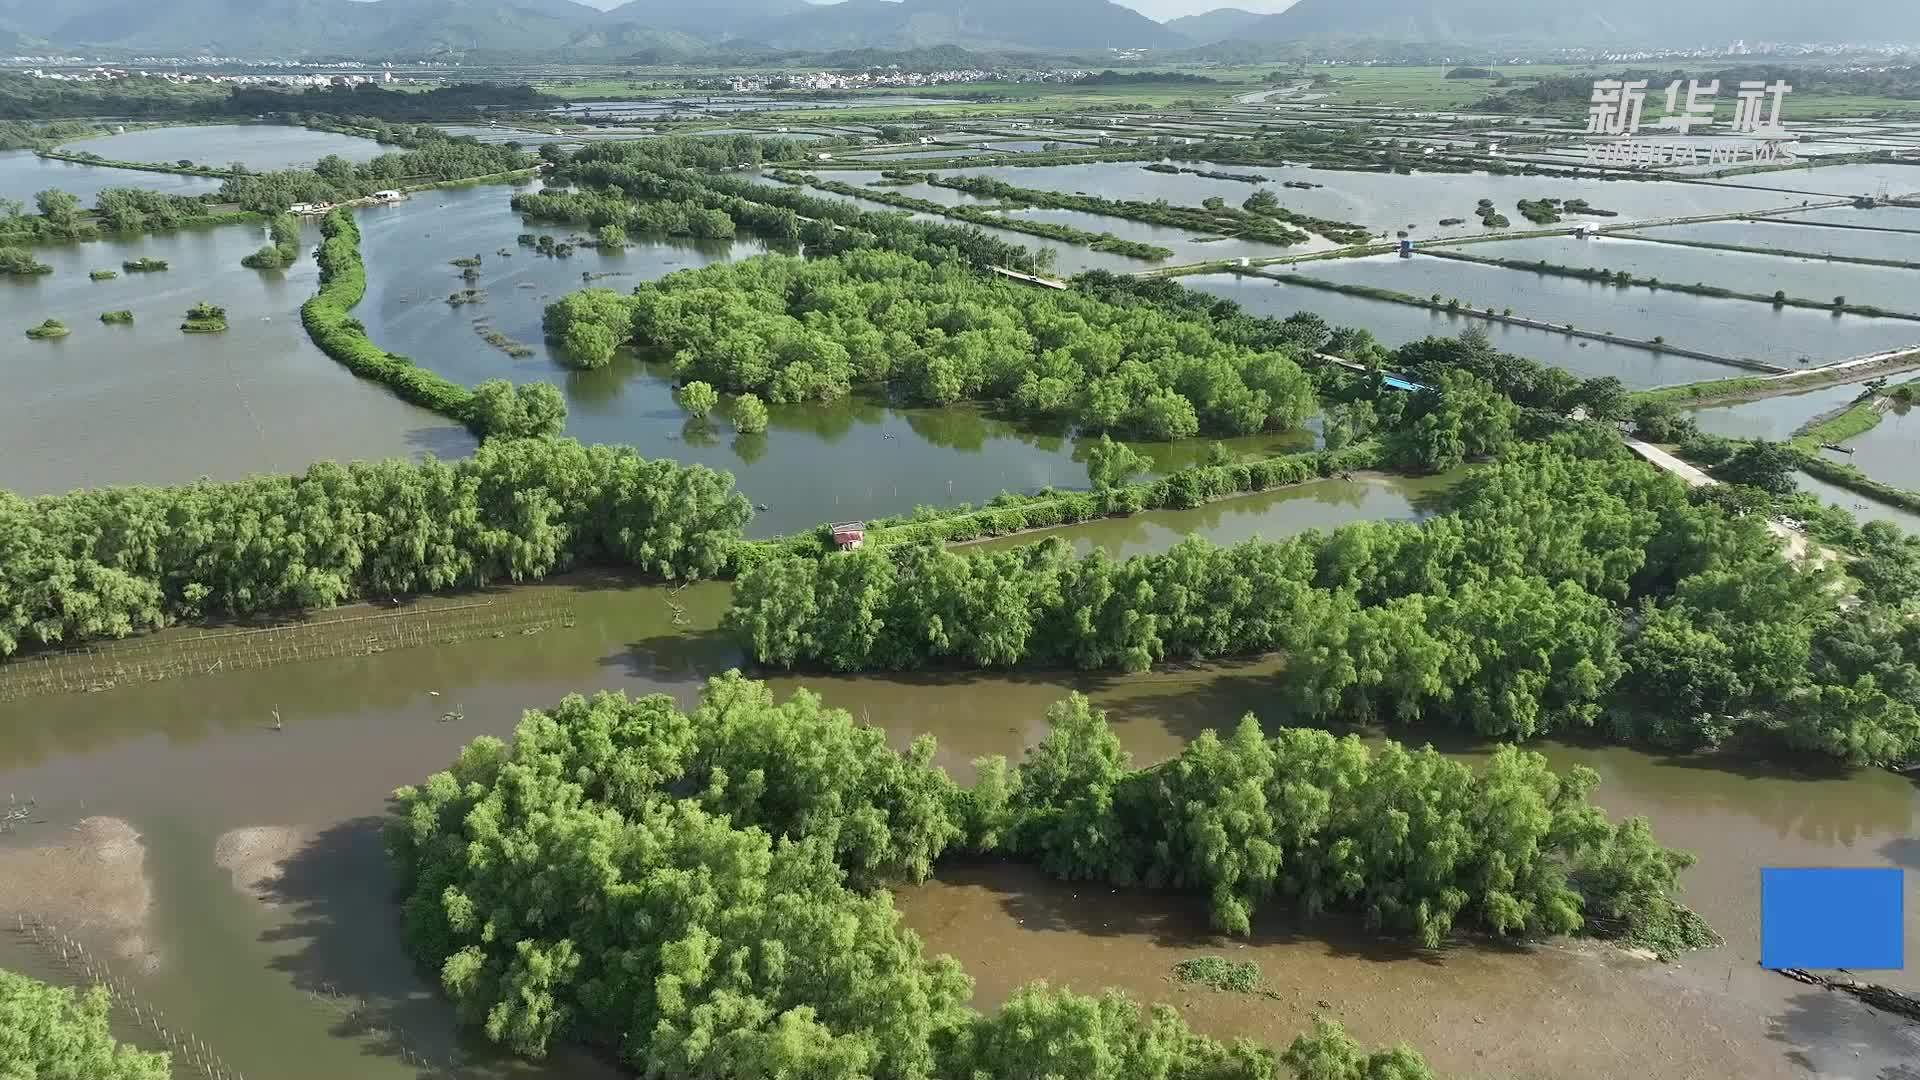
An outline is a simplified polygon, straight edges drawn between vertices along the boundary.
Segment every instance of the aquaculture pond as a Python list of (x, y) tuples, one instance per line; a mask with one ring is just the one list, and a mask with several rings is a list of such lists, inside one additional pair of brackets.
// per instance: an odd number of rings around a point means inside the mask
[[(1265, 185), (1149, 171), (1136, 161), (1031, 167), (1001, 166), (950, 170), (953, 175), (987, 175), (1020, 187), (1196, 205), (1214, 195), (1239, 205), (1256, 189), (1269, 189), (1286, 208), (1317, 217), (1358, 223), (1378, 233), (1406, 229), (1416, 238), (1485, 232), (1474, 212), (1478, 200), (1485, 197), (1517, 224), (1523, 223), (1514, 206), (1521, 199), (1584, 198), (1594, 207), (1615, 211), (1621, 216), (1604, 220), (1611, 223), (1796, 206), (1801, 197), (1770, 191), (1669, 182), (1437, 173), (1402, 175), (1309, 168), (1178, 162), (1177, 166), (1269, 177)], [(1285, 180), (1321, 185), (1310, 189), (1284, 188)], [(1463, 218), (1461, 225), (1439, 226), (1439, 219)]]
[[(905, 211), (873, 199), (809, 187), (804, 190), (809, 196), (845, 202), (869, 211), (889, 213), (906, 213), (915, 220), (974, 227), (1006, 242), (1023, 246), (1049, 258), (1052, 272), (1063, 277), (1094, 269), (1108, 270), (1117, 273), (1132, 273), (1164, 265), (1178, 265), (1182, 260), (1176, 257), (1154, 260), (1098, 251), (1080, 244), (1050, 239), (1026, 233), (920, 211)], [(1099, 230), (1120, 235), (1121, 230), (1130, 227), (1144, 229), (1153, 227), (1099, 216)], [(752, 176), (756, 183), (782, 184), (768, 177)], [(923, 198), (933, 198), (911, 188), (902, 188), (905, 193)], [(822, 172), (822, 179), (837, 180), (840, 173)], [(1185, 244), (1188, 234), (1177, 230), (1169, 230)], [(1312, 251), (1313, 245), (1302, 244), (1290, 251)], [(963, 205), (961, 200), (943, 200), (944, 205)], [(862, 173), (855, 175), (875, 176), (879, 173)], [(1087, 224), (1088, 231), (1096, 231), (1092, 224)]]
[(64, 191), (79, 197), (85, 206), (91, 207), (98, 192), (108, 188), (141, 188), (179, 195), (195, 195), (218, 191), (222, 182), (219, 178), (121, 169), (43, 158), (28, 150), (0, 150), (0, 197), (25, 202), (31, 207), (36, 192), (52, 189)]
[[(174, 1029), (194, 1033), (237, 1072), (282, 1080), (403, 1079), (461, 1056), (460, 1076), (599, 1076), (593, 1061), (564, 1053), (546, 1067), (507, 1068), (456, 1034), (431, 979), (404, 958), (379, 827), (389, 791), (440, 769), (475, 735), (509, 733), (522, 708), (550, 705), (572, 690), (666, 691), (689, 703), (703, 677), (741, 662), (737, 648), (715, 629), (728, 597), (724, 584), (670, 590), (594, 579), (496, 592), (485, 599), (510, 608), (570, 613), (543, 632), (0, 703), (0, 787), (38, 800), (34, 821), (0, 840), (0, 912), (43, 912), (86, 943)], [(1662, 840), (1699, 853), (1685, 895), (1729, 940), (1669, 966), (1574, 942), (1498, 948), (1467, 939), (1435, 953), (1368, 935), (1349, 919), (1298, 920), (1276, 906), (1242, 943), (1206, 931), (1203, 899), (1053, 882), (1027, 870), (949, 860), (933, 883), (898, 892), (906, 922), (966, 966), (988, 1006), (1018, 982), (1043, 977), (1086, 990), (1117, 984), (1144, 998), (1174, 1002), (1202, 1030), (1284, 1044), (1317, 1013), (1341, 1018), (1369, 1043), (1410, 1040), (1446, 1075), (1884, 1077), (1916, 1052), (1913, 1031), (1846, 998), (1798, 985), (1758, 968), (1758, 868), (1769, 865), (1919, 866), (1920, 790), (1888, 772), (1823, 772), (1541, 743), (1556, 767), (1591, 766), (1603, 777), (1594, 800), (1614, 815), (1647, 814)], [(903, 745), (921, 733), (939, 739), (938, 762), (965, 781), (980, 754), (1018, 755), (1044, 735), (1044, 708), (1073, 689), (1089, 693), (1139, 762), (1163, 760), (1201, 732), (1230, 727), (1246, 712), (1277, 722), (1285, 664), (1272, 657), (1120, 676), (1040, 672), (776, 677), (780, 694), (807, 685)], [(1259, 961), (1278, 999), (1180, 990), (1165, 979), (1174, 960), (1219, 951)], [(0, 949), (25, 952), (15, 934), (3, 934)], [(1883, 979), (1915, 989), (1912, 972)]]
[[(1184, 286), (1237, 302), (1254, 314), (1284, 318), (1301, 310), (1318, 314), (1331, 325), (1364, 328), (1385, 345), (1396, 346), (1432, 336), (1452, 337), (1473, 327), (1484, 331), (1498, 349), (1585, 377), (1616, 376), (1631, 389), (1642, 389), (1739, 375), (1741, 370), (1718, 363), (1621, 344), (1590, 340), (1558, 332), (1377, 299), (1288, 284), (1265, 277), (1222, 273), (1177, 278)], [(1271, 273), (1289, 275), (1303, 272), (1300, 267), (1274, 267)]]
[[(1074, 439), (997, 420), (974, 409), (895, 408), (873, 399), (772, 406), (768, 433), (738, 436), (725, 417), (729, 402), (707, 423), (690, 422), (672, 396), (670, 367), (624, 352), (606, 369), (578, 372), (561, 365), (541, 333), (545, 305), (586, 286), (627, 290), (675, 271), (766, 252), (759, 241), (714, 242), (639, 236), (626, 249), (609, 253), (585, 244), (565, 259), (543, 256), (516, 241), (521, 232), (569, 237), (572, 228), (524, 223), (509, 207), (510, 187), (496, 185), (421, 193), (398, 205), (359, 211), (370, 289), (355, 313), (378, 344), (468, 386), (490, 378), (552, 382), (568, 396), (568, 432), (586, 441), (635, 445), (644, 456), (697, 462), (732, 471), (746, 496), (765, 507), (752, 526), (759, 536), (794, 531), (828, 520), (910, 512), (916, 506), (986, 501), (1003, 491), (1086, 486), (1086, 469)], [(1257, 456), (1313, 448), (1313, 434), (1297, 431), (1227, 441), (1236, 452)], [(1206, 451), (1207, 439), (1139, 447), (1163, 470), (1190, 464)], [(477, 255), (482, 259), (471, 284), (450, 261)], [(448, 304), (449, 294), (475, 288), (475, 303)], [(516, 358), (507, 349), (531, 350)]]
[(1390, 255), (1304, 264), (1298, 272), (1328, 281), (1379, 288), (1424, 297), (1458, 298), (1466, 307), (1511, 307), (1517, 316), (1649, 340), (1659, 335), (1669, 344), (1722, 356), (1750, 358), (1782, 366), (1839, 360), (1920, 343), (1920, 323), (1696, 295), (1638, 287), (1621, 287), (1556, 275), (1467, 264), (1439, 258), (1403, 259)]
[(992, 539), (968, 546), (978, 550), (1003, 550), (1056, 537), (1070, 541), (1082, 555), (1098, 547), (1119, 558), (1164, 552), (1195, 533), (1223, 545), (1257, 538), (1279, 539), (1312, 529), (1329, 530), (1354, 521), (1417, 521), (1429, 515), (1460, 476), (1456, 473), (1430, 477), (1408, 477), (1368, 474), (1319, 480), (1283, 489), (1227, 499), (1191, 509), (1138, 514)]
[(979, 156), (983, 151), (969, 147), (945, 147), (928, 146), (915, 149), (864, 153), (843, 153), (843, 160), (865, 162), (885, 162), (905, 160), (958, 158)]
[[(1547, 263), (1618, 273), (1680, 285), (1700, 284), (1769, 297), (1779, 291), (1790, 297), (1827, 301), (1843, 295), (1849, 303), (1875, 306), (1891, 311), (1920, 315), (1920, 270), (1692, 248), (1603, 236), (1583, 239), (1567, 236), (1534, 238), (1468, 245), (1456, 249), (1471, 256)], [(1920, 320), (1912, 323), (1912, 340), (1920, 343)]]
[(1064, 225), (1090, 232), (1110, 234), (1120, 239), (1145, 243), (1165, 248), (1174, 253), (1165, 262), (1176, 265), (1245, 258), (1262, 259), (1331, 249), (1339, 245), (1318, 237), (1288, 246), (1204, 233), (1182, 228), (1156, 225), (1110, 216), (1058, 208), (1022, 208), (1002, 211), (1001, 216), (1023, 220)]
[(1702, 432), (1733, 438), (1757, 438), (1783, 442), (1816, 417), (1846, 406), (1860, 396), (1864, 387), (1855, 383), (1824, 387), (1803, 392), (1740, 403), (1693, 410), (1691, 414)]
[(1850, 207), (1832, 207), (1785, 215), (1783, 220), (1894, 230), (1906, 232), (1920, 232), (1920, 207), (1902, 206), (1881, 206), (1871, 209), (1862, 209)]
[(1850, 463), (1877, 481), (1908, 489), (1920, 489), (1920, 416), (1910, 407), (1895, 407), (1887, 410), (1874, 428), (1841, 444), (1852, 454), (1826, 453), (1828, 457)]
[[(231, 480), (251, 473), (296, 471), (317, 460), (467, 454), (475, 443), (464, 429), (442, 417), (407, 404), (376, 384), (360, 381), (312, 345), (300, 323), (299, 307), (317, 289), (317, 271), (306, 252), (319, 238), (311, 227), (302, 235), (302, 258), (286, 271), (247, 270), (239, 261), (266, 241), (261, 226), (234, 225), (32, 249), (53, 273), (0, 281), (0, 488), (31, 494), (118, 483), (186, 483), (202, 475)], [(221, 334), (185, 334), (179, 328), (187, 309), (204, 300), (226, 309), (229, 328)], [(23, 331), (52, 316), (72, 331), (57, 340), (29, 341)], [(143, 258), (166, 260), (165, 272), (126, 272), (122, 263)], [(99, 316), (110, 311), (131, 311), (131, 324), (104, 325)], [(113, 280), (90, 281), (92, 270), (112, 270)]]
[(354, 161), (365, 161), (387, 150), (372, 139), (285, 125), (270, 124), (230, 124), (154, 128), (88, 139), (66, 146), (64, 150), (90, 152), (111, 160), (172, 163), (182, 160), (223, 168), (233, 162), (241, 162), (254, 171), (309, 167), (322, 158), (333, 154)]
[[(1840, 198), (1888, 195), (1895, 197), (1920, 194), (1920, 167), (1897, 163), (1852, 163), (1809, 167), (1740, 175), (1727, 178), (1724, 182), (1733, 185), (1805, 192)], [(1874, 149), (1870, 146), (1832, 148), (1829, 152), (1857, 152)]]
[[(1827, 503), (1850, 512), (1862, 523), (1875, 520), (1887, 521), (1915, 535), (1920, 536), (1920, 514), (1882, 502), (1804, 473), (1796, 473), (1795, 478), (1800, 490), (1817, 496)], [(1913, 481), (1909, 474), (1905, 484), (1910, 485)]]
[(1824, 227), (1811, 224), (1795, 225), (1772, 218), (1753, 220), (1731, 220), (1680, 225), (1651, 227), (1628, 234), (1656, 238), (1757, 247), (1822, 255), (1891, 260), (1920, 263), (1920, 247), (1911, 236), (1889, 231)]
[[(832, 170), (816, 173), (822, 180), (888, 193), (897, 193), (950, 206), (986, 206), (999, 205), (998, 200), (976, 196), (950, 188), (926, 183), (898, 184), (887, 182), (879, 170)], [(769, 179), (755, 177), (769, 183), (778, 183)], [(814, 191), (815, 194), (826, 195), (830, 193)]]

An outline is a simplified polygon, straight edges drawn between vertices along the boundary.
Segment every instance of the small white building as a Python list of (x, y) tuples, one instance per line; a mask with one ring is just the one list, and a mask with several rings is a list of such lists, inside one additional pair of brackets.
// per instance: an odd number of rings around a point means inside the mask
[(374, 192), (371, 196), (372, 200), (377, 203), (396, 203), (405, 199), (405, 194), (398, 190), (388, 189)]

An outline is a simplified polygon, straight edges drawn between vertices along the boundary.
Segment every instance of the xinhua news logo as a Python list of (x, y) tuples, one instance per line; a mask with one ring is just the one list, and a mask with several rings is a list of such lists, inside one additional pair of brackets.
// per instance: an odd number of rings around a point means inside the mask
[[(1730, 130), (1737, 138), (1697, 141), (1686, 138), (1697, 133), (1713, 133), (1717, 126), (1716, 107), (1722, 84), (1717, 79), (1704, 83), (1694, 80), (1672, 82), (1665, 89), (1663, 115), (1649, 125), (1646, 120), (1649, 80), (1601, 80), (1594, 82), (1586, 126), (1588, 135), (1615, 136), (1612, 142), (1587, 142), (1587, 163), (1632, 168), (1660, 165), (1710, 165), (1794, 161), (1793, 141), (1780, 117), (1785, 97), (1793, 90), (1784, 80), (1739, 82)], [(1638, 138), (1643, 128), (1676, 138)]]

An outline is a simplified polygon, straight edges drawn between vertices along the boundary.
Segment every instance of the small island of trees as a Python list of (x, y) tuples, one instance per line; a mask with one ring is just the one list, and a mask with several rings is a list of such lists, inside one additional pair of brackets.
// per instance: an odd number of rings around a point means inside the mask
[(204, 301), (196, 304), (189, 309), (180, 329), (189, 333), (214, 333), (227, 331), (228, 327), (226, 309)]

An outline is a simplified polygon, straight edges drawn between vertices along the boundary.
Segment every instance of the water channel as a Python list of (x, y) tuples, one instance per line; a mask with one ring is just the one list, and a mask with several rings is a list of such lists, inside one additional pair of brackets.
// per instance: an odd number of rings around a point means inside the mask
[[(472, 736), (508, 731), (518, 713), (576, 690), (666, 691), (690, 702), (702, 677), (739, 662), (738, 650), (715, 630), (727, 587), (699, 585), (676, 595), (689, 623), (676, 627), (663, 590), (590, 580), (502, 592), (501, 602), (567, 603), (575, 625), (540, 634), (0, 704), (0, 787), (39, 799), (39, 821), (0, 841), (0, 907), (52, 911), (155, 1005), (244, 1073), (298, 1080), (415, 1075), (396, 1055), (398, 1042), (439, 1061), (463, 1044), (474, 1077), (514, 1073), (454, 1038), (445, 1007), (402, 957), (377, 827), (387, 791), (443, 767)], [(933, 883), (899, 892), (906, 923), (967, 965), (987, 1006), (1020, 982), (1044, 977), (1090, 991), (1109, 984), (1176, 1005), (1202, 1030), (1284, 1043), (1316, 1013), (1338, 1016), (1366, 1041), (1411, 1040), (1444, 1075), (1890, 1077), (1920, 1049), (1913, 1032), (1838, 996), (1812, 991), (1757, 969), (1757, 870), (1761, 865), (1919, 865), (1920, 790), (1886, 772), (1812, 772), (1573, 745), (1543, 744), (1556, 766), (1589, 765), (1604, 777), (1595, 799), (1614, 814), (1646, 813), (1663, 841), (1698, 852), (1685, 895), (1730, 941), (1669, 967), (1565, 941), (1524, 949), (1463, 942), (1437, 954), (1371, 938), (1343, 919), (1303, 922), (1273, 911), (1244, 943), (1208, 934), (1196, 899), (1054, 883), (1022, 868), (949, 861)], [(1042, 735), (1044, 706), (1076, 688), (1092, 695), (1140, 762), (1164, 759), (1201, 731), (1229, 725), (1247, 711), (1272, 721), (1280, 664), (1266, 659), (1177, 668), (1134, 677), (1036, 673), (776, 678), (779, 693), (805, 684), (903, 744), (923, 732), (940, 739), (939, 762), (964, 781), (979, 754), (1019, 754)], [(1184, 956), (1219, 951), (1260, 962), (1279, 1000), (1186, 992), (1165, 981), (1168, 966)], [(589, 1063), (561, 1057), (540, 1076), (594, 1076)], [(365, 1003), (356, 1023), (344, 1022), (332, 994)]]

